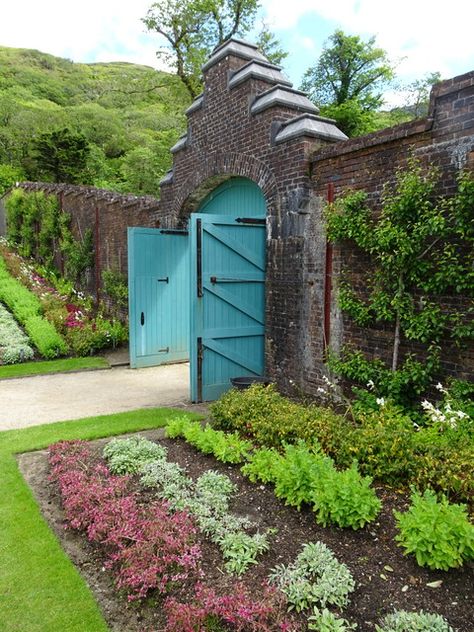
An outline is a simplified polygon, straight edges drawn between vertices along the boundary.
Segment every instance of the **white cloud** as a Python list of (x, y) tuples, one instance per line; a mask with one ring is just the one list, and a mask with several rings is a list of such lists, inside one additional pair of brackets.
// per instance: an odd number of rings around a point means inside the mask
[(115, 0), (86, 0), (76, 3), (54, 0), (20, 0), (8, 4), (3, 8), (0, 23), (0, 45), (27, 48), (34, 48), (57, 55), (71, 58), (75, 61), (96, 60), (110, 61), (123, 59), (134, 62), (158, 66), (155, 53), (160, 44), (158, 37), (151, 34), (147, 35), (145, 26), (141, 21), (151, 4), (151, 0), (135, 0), (129, 3), (119, 3)]
[(274, 22), (276, 28), (282, 31), (297, 26), (299, 21), (312, 15), (317, 15), (326, 20), (334, 21), (336, 25), (348, 33), (359, 34), (364, 37), (375, 35), (378, 46), (386, 49), (392, 59), (404, 59), (399, 63), (398, 73), (419, 77), (429, 71), (440, 71), (445, 78), (459, 72), (465, 72), (474, 68), (474, 39), (472, 35), (472, 29), (474, 22), (474, 3), (470, 0), (452, 0), (447, 4), (436, 3), (431, 0), (399, 0), (392, 2), (377, 0), (295, 0), (290, 3), (285, 0), (261, 0), (265, 11)]
[[(348, 32), (366, 37), (376, 35), (378, 45), (387, 50), (391, 59), (402, 59), (396, 74), (413, 79), (432, 71), (440, 71), (445, 78), (470, 70), (474, 67), (474, 39), (471, 34), (474, 21), (474, 2), (470, 0), (452, 0), (447, 4), (436, 3), (431, 0), (399, 0), (395, 2), (379, 0), (261, 0), (267, 20), (280, 36), (284, 34), (293, 62), (288, 61), (288, 66), (297, 67), (300, 57), (307, 64), (308, 52), (317, 57), (324, 35), (318, 28), (323, 21), (327, 27), (337, 26)], [(104, 61), (123, 60), (159, 67), (155, 53), (162, 43), (156, 34), (148, 33), (141, 20), (154, 0), (135, 0), (128, 2), (113, 0), (84, 0), (74, 3), (63, 0), (15, 0), (2, 7), (0, 19), (0, 45), (16, 47), (34, 48), (78, 61)], [(315, 23), (314, 37), (309, 36), (303, 25)]]

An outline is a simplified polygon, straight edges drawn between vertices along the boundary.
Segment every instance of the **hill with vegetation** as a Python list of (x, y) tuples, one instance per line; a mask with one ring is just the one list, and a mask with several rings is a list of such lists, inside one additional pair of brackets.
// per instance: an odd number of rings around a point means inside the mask
[(159, 195), (158, 181), (172, 163), (169, 149), (185, 129), (184, 111), (189, 102), (188, 94), (177, 77), (145, 66), (122, 62), (82, 64), (33, 50), (0, 47), (0, 192), (17, 179), (52, 181), (62, 180), (107, 188), (125, 193)]

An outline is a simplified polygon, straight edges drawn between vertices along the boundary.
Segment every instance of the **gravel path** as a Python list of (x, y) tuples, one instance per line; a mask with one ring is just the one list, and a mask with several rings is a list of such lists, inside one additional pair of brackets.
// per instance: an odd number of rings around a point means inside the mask
[(120, 412), (142, 408), (167, 406), (176, 407), (196, 408), (189, 403), (189, 367), (187, 363), (140, 369), (131, 369), (127, 367), (116, 367), (111, 369), (20, 378), (0, 381), (0, 431), (59, 421)]

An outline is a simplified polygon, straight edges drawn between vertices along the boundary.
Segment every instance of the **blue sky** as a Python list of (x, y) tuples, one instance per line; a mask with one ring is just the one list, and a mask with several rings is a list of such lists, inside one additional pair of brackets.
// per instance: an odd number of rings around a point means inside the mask
[[(448, 78), (474, 69), (474, 2), (467, 0), (452, 0), (448, 3), (438, 3), (430, 0), (293, 0), (261, 0), (262, 10), (261, 15), (280, 39), (284, 47), (290, 54), (285, 63), (285, 70), (297, 88), (304, 70), (318, 58), (325, 40), (338, 28), (366, 39), (374, 34), (378, 46), (386, 49), (391, 59), (398, 62), (397, 75), (401, 83), (407, 83), (435, 71), (441, 72), (443, 78)], [(0, 45), (37, 49), (80, 62), (123, 60), (158, 67), (155, 52), (161, 43), (156, 35), (146, 33), (144, 25), (140, 21), (151, 4), (150, 0), (134, 0), (123, 3), (118, 0), (84, 0), (72, 3), (64, 0), (17, 0), (2, 7), (0, 23)], [(392, 104), (403, 101), (403, 91), (399, 89), (387, 94), (387, 102)]]

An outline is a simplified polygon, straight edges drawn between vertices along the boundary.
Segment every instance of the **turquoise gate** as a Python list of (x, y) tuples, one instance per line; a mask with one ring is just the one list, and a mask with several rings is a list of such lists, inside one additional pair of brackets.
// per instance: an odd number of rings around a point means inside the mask
[(144, 228), (128, 228), (128, 235), (130, 364), (133, 369), (186, 360), (189, 358), (189, 344), (190, 268), (188, 235), (187, 231), (152, 229)]
[(230, 378), (240, 376), (258, 376), (264, 373), (266, 225), (266, 205), (262, 192), (256, 184), (244, 178), (233, 178), (217, 188), (204, 200), (197, 213), (191, 214), (189, 232), (153, 229), (129, 229), (130, 342), (131, 366), (148, 366), (190, 358), (191, 401), (209, 401), (217, 398), (230, 387)]

